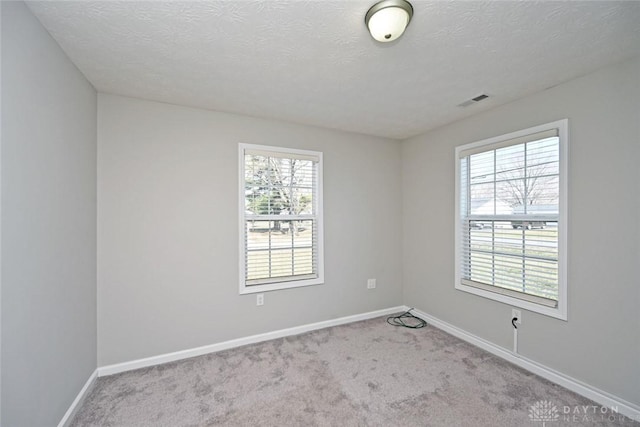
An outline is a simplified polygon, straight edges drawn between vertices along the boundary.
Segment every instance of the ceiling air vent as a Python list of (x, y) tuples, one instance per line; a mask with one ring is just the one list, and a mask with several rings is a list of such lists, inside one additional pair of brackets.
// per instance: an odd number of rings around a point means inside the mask
[(460, 107), (466, 107), (470, 105), (474, 104), (488, 98), (489, 96), (485, 94), (482, 94), (477, 96), (458, 105)]

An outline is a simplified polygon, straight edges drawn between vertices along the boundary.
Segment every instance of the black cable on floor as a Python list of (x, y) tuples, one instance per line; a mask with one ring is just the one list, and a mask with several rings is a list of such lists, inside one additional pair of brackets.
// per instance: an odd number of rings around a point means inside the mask
[(410, 313), (413, 308), (398, 316), (391, 316), (387, 318), (387, 323), (394, 326), (400, 326), (414, 329), (421, 328), (427, 326), (427, 322), (420, 318)]

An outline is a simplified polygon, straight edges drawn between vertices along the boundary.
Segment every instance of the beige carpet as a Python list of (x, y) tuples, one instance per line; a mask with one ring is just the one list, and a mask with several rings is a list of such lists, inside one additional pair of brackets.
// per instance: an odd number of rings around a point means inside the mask
[[(542, 426), (544, 420), (547, 427), (568, 426), (639, 425), (590, 401), (508, 363), (431, 326), (415, 330), (390, 326), (383, 317), (243, 347), (163, 365), (101, 378), (74, 419), (73, 426), (370, 426)], [(537, 405), (537, 413), (530, 412), (532, 405)]]

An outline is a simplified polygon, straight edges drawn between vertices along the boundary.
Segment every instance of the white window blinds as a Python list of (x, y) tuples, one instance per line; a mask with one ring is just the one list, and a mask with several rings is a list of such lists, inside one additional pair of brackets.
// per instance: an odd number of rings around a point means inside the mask
[(243, 232), (242, 280), (245, 287), (296, 281), (312, 281), (321, 277), (321, 258), (320, 177), (321, 153), (256, 146), (242, 150)]
[(517, 298), (550, 307), (557, 307), (559, 288), (559, 251), (558, 228), (560, 209), (560, 151), (558, 128), (531, 134), (459, 151), (459, 167), (460, 249), (459, 253), (460, 279), (462, 284)]

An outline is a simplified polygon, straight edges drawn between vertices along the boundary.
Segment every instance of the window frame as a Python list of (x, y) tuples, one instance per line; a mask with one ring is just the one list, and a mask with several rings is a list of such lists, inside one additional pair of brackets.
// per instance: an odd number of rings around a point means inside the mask
[[(323, 216), (323, 152), (288, 148), (284, 147), (239, 143), (238, 147), (239, 171), (239, 204), (239, 294), (249, 294), (324, 284), (324, 239)], [(317, 237), (317, 277), (295, 280), (278, 280), (278, 278), (264, 279), (264, 283), (258, 284), (248, 284), (246, 278), (246, 257), (247, 249), (245, 245), (246, 220), (245, 195), (245, 154), (247, 150), (278, 154), (287, 154), (317, 158), (316, 183), (316, 193), (315, 197), (316, 211), (315, 216), (309, 219), (316, 221)]]
[[(567, 308), (567, 272), (568, 248), (567, 241), (568, 197), (569, 147), (568, 118), (541, 125), (455, 147), (455, 284), (455, 289), (486, 298), (512, 306), (524, 309), (562, 320), (567, 321), (568, 317)], [(558, 226), (558, 298), (556, 308), (501, 293), (499, 291), (486, 289), (493, 285), (488, 285), (484, 288), (467, 285), (462, 282), (461, 264), (463, 231), (461, 221), (461, 160), (460, 156), (462, 152), (487, 146), (487, 151), (492, 150), (488, 147), (519, 138), (553, 129), (557, 129), (559, 140), (559, 203)]]

